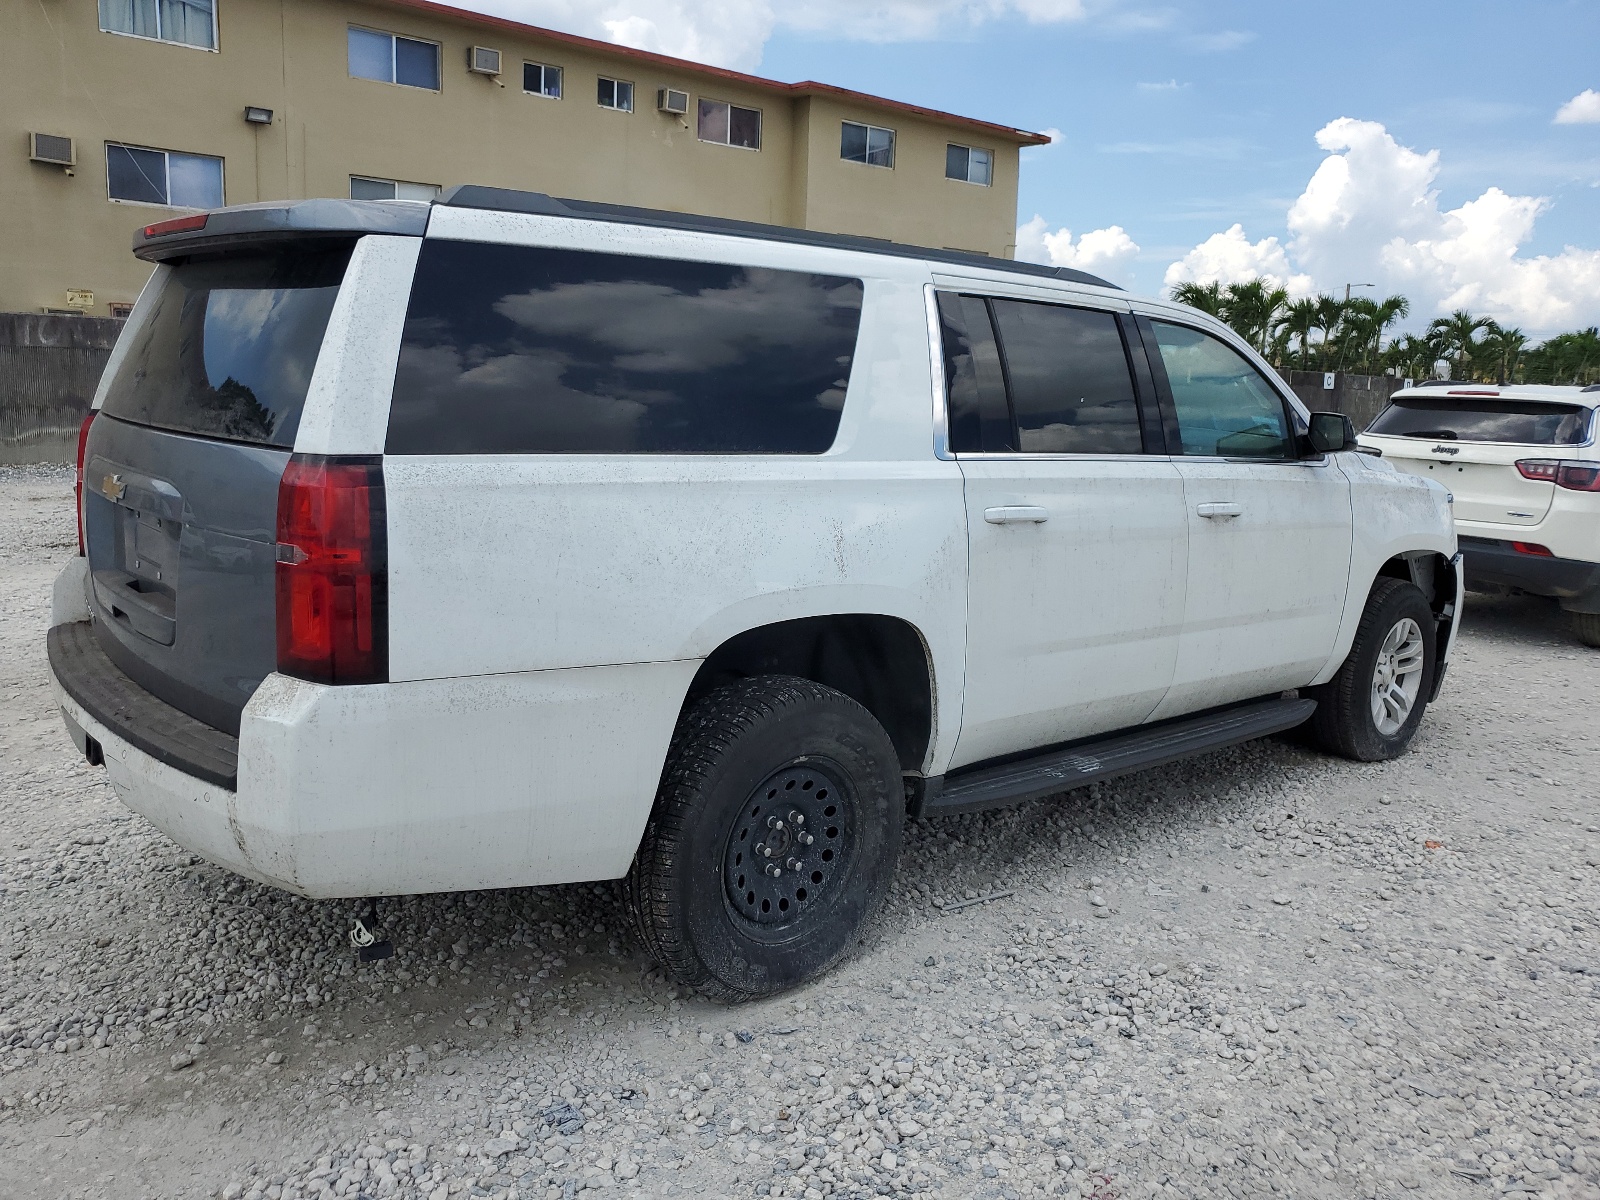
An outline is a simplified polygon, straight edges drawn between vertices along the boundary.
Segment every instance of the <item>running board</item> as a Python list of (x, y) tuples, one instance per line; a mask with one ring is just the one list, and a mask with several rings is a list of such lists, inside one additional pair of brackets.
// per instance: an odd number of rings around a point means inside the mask
[(926, 783), (918, 815), (963, 813), (1065, 792), (1120, 775), (1159, 766), (1289, 729), (1306, 721), (1317, 706), (1312, 699), (1274, 699), (1258, 701), (1078, 743), (1000, 765), (967, 768)]

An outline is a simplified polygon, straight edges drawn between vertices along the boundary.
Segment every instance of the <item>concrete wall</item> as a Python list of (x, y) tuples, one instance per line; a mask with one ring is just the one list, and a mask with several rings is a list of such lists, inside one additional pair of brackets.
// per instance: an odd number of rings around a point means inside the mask
[(1330, 391), (1324, 388), (1324, 373), (1309, 371), (1280, 372), (1300, 399), (1311, 411), (1340, 412), (1350, 416), (1358, 432), (1363, 431), (1387, 404), (1391, 396), (1403, 386), (1404, 380), (1388, 376), (1371, 376), (1336, 373), (1334, 377), (1335, 386)]
[[(134, 229), (176, 215), (169, 207), (114, 201), (107, 196), (106, 145), (112, 143), (222, 158), (225, 204), (349, 194), (351, 174), (441, 186), (470, 182), (600, 200), (1010, 255), (1015, 235), (1018, 150), (1035, 135), (818, 85), (781, 83), (404, 0), (218, 0), (216, 51), (101, 31), (95, 0), (0, 0), (0, 209), (7, 213), (6, 248), (0, 259), (0, 311), (67, 307), (68, 289), (92, 290), (96, 315), (134, 300), (150, 269), (129, 253)], [(354, 25), (439, 43), (441, 87), (431, 90), (353, 78), (347, 67), (347, 30)], [(756, 151), (699, 141), (695, 114), (701, 97), (761, 111), (763, 144)], [(895, 168), (889, 170), (839, 161), (842, 119), (893, 128), (898, 140)], [(944, 179), (944, 151), (950, 141), (995, 152), (995, 187), (979, 187)], [(76, 171), (28, 160), (29, 131), (75, 138)], [(562, 67), (564, 95), (554, 100), (521, 90), (524, 60)], [(601, 109), (595, 96), (601, 75), (635, 84), (635, 112)], [(466, 71), (467, 48), (475, 43), (500, 49), (504, 74), (498, 80)], [(688, 91), (687, 118), (658, 113), (655, 94), (662, 85)], [(245, 106), (272, 109), (271, 124), (247, 124)]]
[(74, 462), (78, 429), (89, 409), (103, 368), (124, 322), (117, 319), (0, 312), (0, 463)]

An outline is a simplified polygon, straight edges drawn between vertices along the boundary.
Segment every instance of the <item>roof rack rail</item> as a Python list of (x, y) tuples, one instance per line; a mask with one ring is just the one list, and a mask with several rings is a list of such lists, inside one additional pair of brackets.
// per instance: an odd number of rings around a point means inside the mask
[(1600, 383), (1585, 386), (1582, 390), (1585, 393), (1600, 392)]
[(1480, 386), (1470, 384), (1464, 381), (1444, 380), (1421, 380), (1413, 382), (1412, 388), (1439, 387)]
[(468, 184), (451, 187), (433, 202), (439, 206), (534, 214), (586, 220), (621, 223), (841, 249), (975, 267), (1121, 290), (1102, 278), (1074, 269), (988, 257), (977, 253), (920, 247), (860, 235), (834, 234), (775, 225), (598, 202), (557, 198), (541, 193)]

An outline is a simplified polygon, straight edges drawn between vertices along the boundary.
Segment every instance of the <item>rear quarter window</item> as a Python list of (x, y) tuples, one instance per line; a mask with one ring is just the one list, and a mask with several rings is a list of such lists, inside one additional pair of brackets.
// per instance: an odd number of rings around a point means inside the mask
[(421, 253), (409, 305), (396, 377), (386, 450), (398, 454), (586, 453), (592, 454), (824, 453), (836, 437), (856, 344), (864, 288), (858, 278), (560, 249), (428, 240)]
[(281, 248), (269, 253), (233, 253), (181, 262), (168, 273), (107, 392), (103, 413), (133, 423), (213, 438), (292, 448), (314, 368), (351, 251), (350, 242), (327, 246)]
[(1588, 439), (1592, 413), (1585, 406), (1480, 398), (1422, 396), (1397, 398), (1367, 427), (1370, 434), (1430, 439), (1538, 445), (1579, 445)]

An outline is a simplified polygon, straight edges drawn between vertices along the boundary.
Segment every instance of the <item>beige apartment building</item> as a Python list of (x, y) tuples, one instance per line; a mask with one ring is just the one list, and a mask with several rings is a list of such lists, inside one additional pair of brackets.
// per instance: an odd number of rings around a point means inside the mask
[(787, 84), (414, 0), (0, 0), (5, 29), (0, 39), (0, 203), (6, 215), (0, 253), (0, 310), (124, 313), (149, 271), (128, 252), (133, 229), (192, 208), (320, 196), (426, 198), (442, 187), (468, 182), (1011, 256), (1014, 246), (1019, 149), (1048, 140), (1037, 134), (811, 82)]

